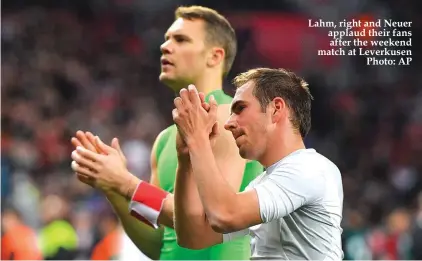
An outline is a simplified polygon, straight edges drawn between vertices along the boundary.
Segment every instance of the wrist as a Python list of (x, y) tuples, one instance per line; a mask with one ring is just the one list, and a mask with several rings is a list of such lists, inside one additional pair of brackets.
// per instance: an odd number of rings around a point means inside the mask
[(180, 161), (186, 162), (184, 161), (190, 161), (189, 151), (187, 146), (181, 149), (177, 148), (176, 150), (177, 154), (177, 157), (180, 163)]
[(112, 197), (116, 195), (118, 195), (121, 193), (116, 193), (116, 191), (111, 189), (106, 189), (108, 190), (102, 190), (103, 194), (108, 198)]
[(118, 190), (120, 190), (117, 192), (127, 199), (131, 199), (136, 189), (140, 182), (140, 179), (135, 176), (129, 172), (127, 172), (126, 178), (125, 178), (123, 183)]
[(182, 155), (178, 155), (178, 165), (181, 166), (186, 166), (190, 165), (190, 155), (188, 154), (184, 154)]
[(196, 150), (199, 148), (200, 148), (207, 142), (209, 142), (209, 135), (203, 132), (200, 132), (198, 131), (188, 139), (186, 141), (187, 146), (189, 150), (189, 151)]
[(178, 160), (178, 170), (182, 171), (183, 172), (189, 172), (191, 169), (191, 163), (189, 153), (188, 155), (180, 157), (179, 155)]
[(136, 218), (142, 222), (155, 228), (159, 228), (159, 217), (164, 205), (165, 200), (169, 194), (168, 192), (161, 189), (147, 182), (143, 181), (139, 181), (138, 185), (137, 185), (132, 197), (129, 200), (129, 210), (131, 215)]

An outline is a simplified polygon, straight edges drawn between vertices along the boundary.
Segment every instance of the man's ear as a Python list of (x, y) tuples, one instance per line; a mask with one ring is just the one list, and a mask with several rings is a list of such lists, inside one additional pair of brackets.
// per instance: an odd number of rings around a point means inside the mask
[(207, 66), (211, 67), (215, 67), (224, 64), (225, 54), (225, 52), (223, 48), (217, 47), (213, 47), (210, 52), (207, 61)]
[(272, 119), (273, 123), (275, 123), (279, 121), (283, 118), (285, 117), (287, 110), (287, 106), (284, 100), (280, 97), (277, 97), (273, 99), (271, 103), (272, 115)]

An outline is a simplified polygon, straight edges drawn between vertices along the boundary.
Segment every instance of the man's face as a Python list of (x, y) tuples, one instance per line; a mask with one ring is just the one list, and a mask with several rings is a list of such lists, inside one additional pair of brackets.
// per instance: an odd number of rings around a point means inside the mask
[(161, 58), (161, 73), (159, 77), (160, 81), (161, 81), (173, 89), (177, 90), (191, 83), (195, 83), (195, 80), (202, 74), (206, 67), (206, 52), (204, 22), (201, 20), (188, 20), (179, 18), (170, 26), (165, 35), (165, 41), (161, 46), (162, 57)]
[(271, 115), (267, 112), (262, 112), (261, 106), (257, 98), (253, 95), (254, 83), (250, 81), (237, 89), (236, 93), (232, 102), (231, 115), (225, 125), (226, 129), (232, 132), (234, 138), (239, 149), (239, 153), (243, 159), (258, 160), (262, 156), (266, 149), (269, 131), (269, 127), (271, 123)]

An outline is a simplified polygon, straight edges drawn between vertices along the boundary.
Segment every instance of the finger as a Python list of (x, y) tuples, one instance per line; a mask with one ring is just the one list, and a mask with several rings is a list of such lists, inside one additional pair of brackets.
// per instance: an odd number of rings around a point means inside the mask
[(95, 179), (91, 177), (84, 175), (85, 174), (75, 172), (77, 179), (82, 182), (88, 185), (93, 186), (94, 186)]
[(93, 144), (93, 147), (94, 145), (98, 153), (101, 153), (102, 152), (100, 148), (97, 146), (96, 141), (95, 135), (92, 135), (94, 134), (90, 132), (86, 132), (85, 134), (90, 143)]
[(107, 145), (97, 136), (95, 138), (95, 143), (98, 148), (102, 151), (108, 154), (113, 153), (116, 151), (111, 147)]
[(98, 153), (106, 155), (107, 154), (106, 152), (101, 150), (102, 149), (98, 147), (95, 140), (95, 136), (91, 132), (87, 132), (85, 133), (88, 140), (93, 144), (94, 144), (95, 147)]
[(76, 149), (79, 155), (89, 160), (93, 161), (98, 162), (102, 160), (103, 155), (101, 155), (97, 153), (93, 152), (82, 147), (77, 147)]
[(219, 125), (217, 121), (213, 126), (210, 136), (210, 138), (214, 138), (219, 135)]
[(179, 110), (183, 110), (183, 103), (182, 98), (178, 97), (177, 96), (174, 100), (174, 104), (177, 109)]
[(180, 97), (182, 100), (183, 105), (187, 106), (188, 105), (192, 102), (190, 102), (189, 92), (186, 88), (182, 88), (179, 93)]
[(204, 110), (208, 112), (209, 112), (210, 106), (208, 103), (204, 102), (202, 102), (201, 105)]
[(107, 155), (106, 151), (102, 150), (100, 147), (99, 148), (96, 142), (95, 137), (91, 132), (86, 132), (85, 135), (88, 142), (89, 140), (89, 142), (95, 150), (94, 152), (96, 152), (100, 154)]
[(188, 86), (189, 98), (191, 103), (195, 106), (199, 106), (201, 104), (201, 100), (200, 99), (199, 94), (196, 88), (193, 84), (192, 84)]
[(90, 160), (88, 160), (80, 155), (79, 155), (77, 151), (73, 151), (71, 154), (71, 158), (79, 165), (90, 169), (97, 170), (98, 165), (94, 162)]
[(205, 94), (203, 92), (199, 92), (199, 95), (198, 93), (201, 103), (204, 103), (205, 101)]
[(77, 138), (73, 137), (72, 136), (71, 141), (72, 144), (75, 148), (79, 146), (83, 146), (82, 144)]
[(122, 151), (119, 144), (118, 140), (115, 136), (115, 138), (113, 138), (111, 143), (111, 147), (115, 149), (120, 153), (122, 152)]
[(123, 152), (120, 146), (118, 138), (113, 138), (111, 144), (112, 147), (118, 152), (120, 157), (124, 160), (125, 160), (125, 157)]
[(208, 112), (210, 107), (208, 103), (205, 100), (205, 94), (203, 92), (199, 92), (199, 96), (201, 104), (201, 105), (204, 109), (205, 110)]
[(84, 132), (80, 131), (77, 131), (76, 133), (76, 137), (82, 145), (82, 147), (83, 147), (89, 150), (94, 151), (95, 151), (95, 148), (93, 144), (89, 142), (89, 141), (86, 136)]
[(217, 114), (218, 105), (213, 95), (211, 95), (210, 98), (210, 103), (209, 101), (210, 107), (209, 112), (208, 112), (211, 117), (216, 118)]
[(77, 162), (73, 161), (72, 160), (71, 167), (73, 171), (81, 174), (87, 177), (92, 177), (93, 179), (96, 175), (97, 174), (93, 171), (78, 164)]
[(91, 151), (96, 152), (98, 152), (97, 151), (94, 144), (91, 143), (87, 138), (84, 132), (80, 131), (77, 131), (76, 134), (76, 136), (82, 144), (83, 147)]
[(178, 120), (179, 115), (178, 110), (179, 109), (173, 109), (172, 112), (172, 117), (174, 122), (176, 123)]

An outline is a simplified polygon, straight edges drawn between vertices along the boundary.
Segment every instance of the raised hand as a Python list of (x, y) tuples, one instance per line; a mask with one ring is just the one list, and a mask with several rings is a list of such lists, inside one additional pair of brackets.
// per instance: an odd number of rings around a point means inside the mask
[(88, 132), (87, 133), (77, 132), (77, 138), (72, 138), (72, 143), (77, 149), (72, 152), (72, 168), (76, 173), (79, 180), (91, 186), (98, 188), (103, 191), (113, 190), (121, 194), (127, 194), (126, 188), (127, 182), (133, 182), (136, 177), (129, 173), (126, 167), (127, 161), (119, 145), (117, 138), (112, 139), (111, 147), (106, 145), (97, 137)]
[[(71, 139), (71, 143), (75, 146), (75, 148), (79, 146), (84, 147), (84, 148), (96, 153), (105, 154), (106, 152), (100, 150), (100, 148), (96, 147), (96, 144), (95, 137), (91, 132), (87, 132), (77, 131), (76, 133), (76, 137), (72, 137)], [(114, 138), (113, 138), (111, 142), (111, 146), (119, 152), (119, 153), (126, 166), (127, 164), (127, 160), (120, 146), (119, 141), (116, 137)]]
[[(82, 147), (93, 152), (98, 153), (102, 153), (99, 148), (98, 149), (95, 145), (95, 138), (93, 134), (89, 132), (84, 133), (84, 132), (80, 131), (80, 130), (76, 132), (76, 137), (72, 137), (70, 142), (74, 145), (75, 149), (78, 147)], [(95, 179), (79, 172), (75, 172), (76, 175), (79, 180), (84, 183), (90, 186), (95, 187), (96, 187), (95, 180)]]
[(213, 96), (211, 95), (209, 105), (202, 101), (195, 86), (190, 85), (187, 90), (183, 88), (180, 92), (180, 97), (175, 98), (174, 103), (176, 108), (172, 112), (174, 121), (178, 127), (179, 141), (181, 137), (188, 146), (190, 141), (194, 140), (194, 138), (203, 135), (214, 137), (218, 133), (216, 124), (217, 120), (217, 108), (218, 106)]
[[(188, 157), (189, 152), (186, 143), (182, 137), (179, 131), (177, 132), (176, 141), (176, 148), (179, 156), (186, 157)], [(210, 108), (210, 104), (206, 102), (205, 101), (205, 94), (201, 92), (198, 93), (198, 94), (202, 108), (206, 111), (209, 112)]]

